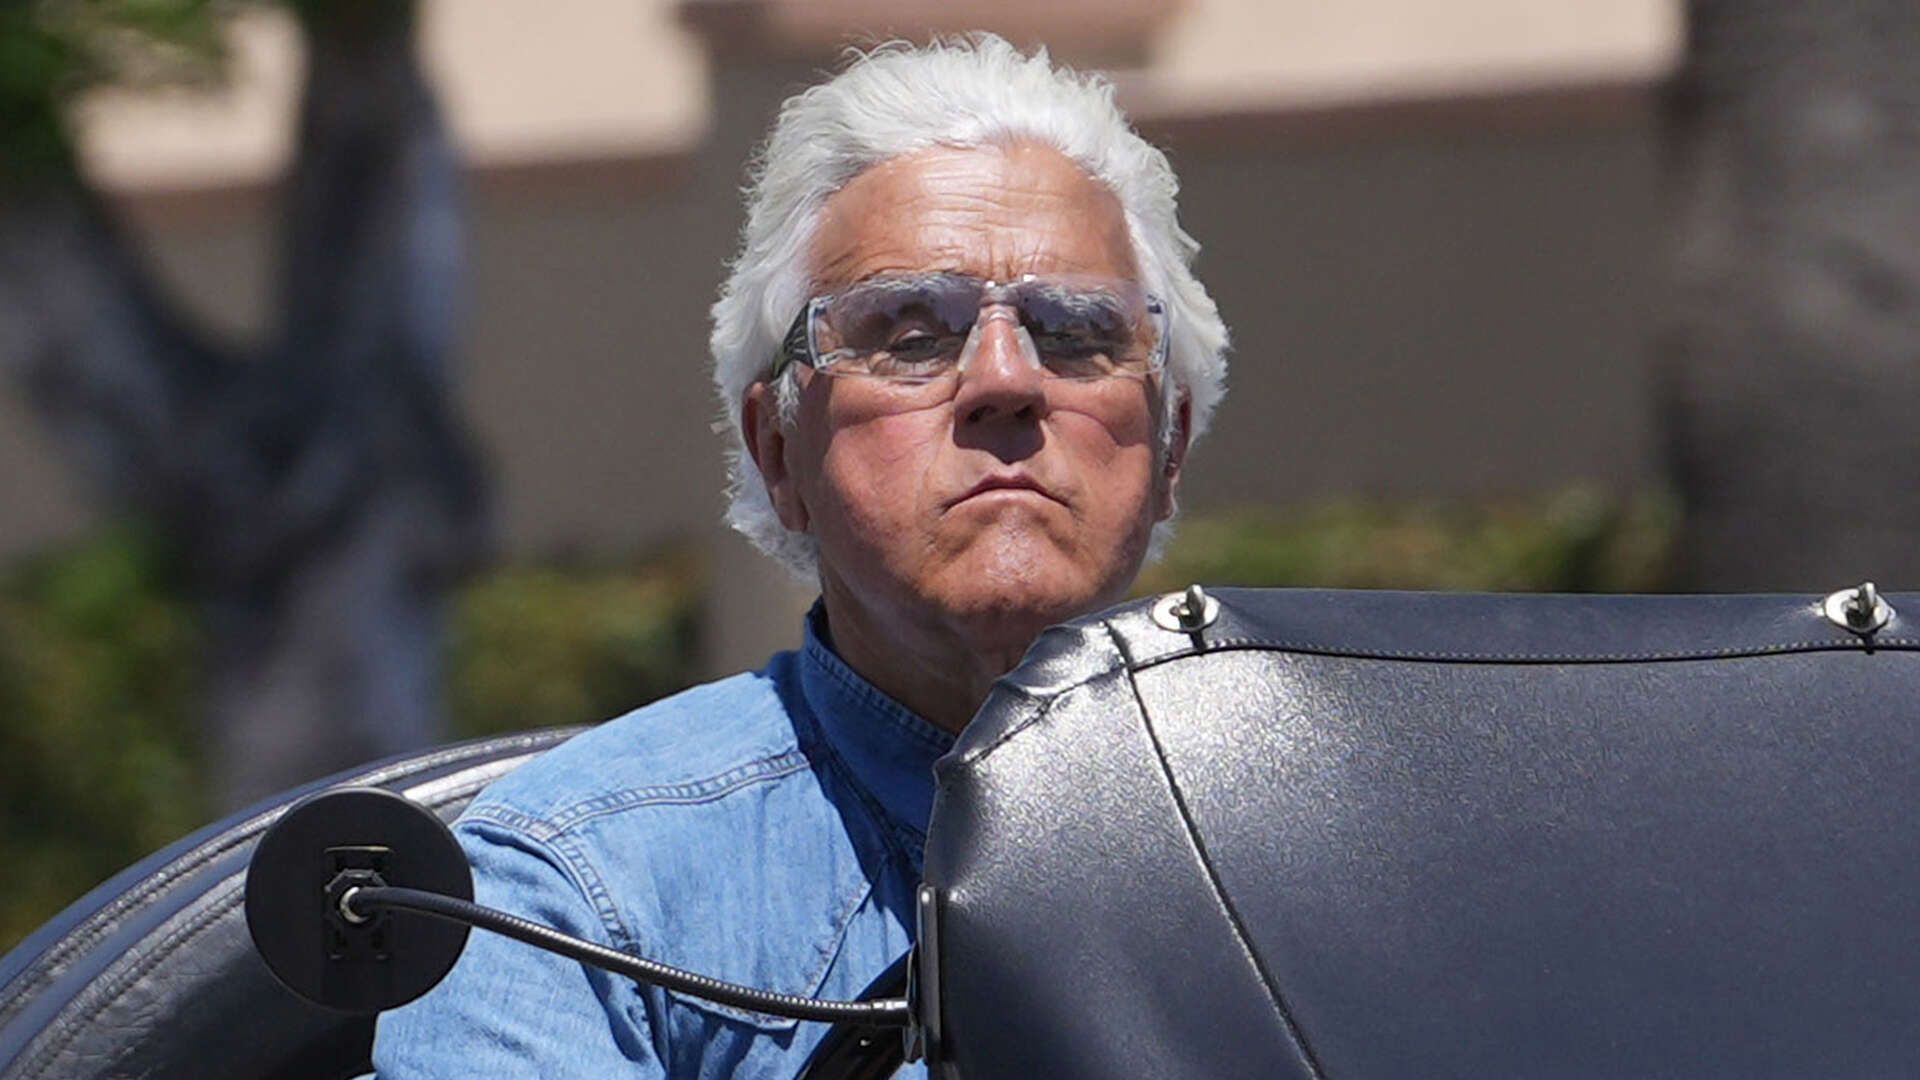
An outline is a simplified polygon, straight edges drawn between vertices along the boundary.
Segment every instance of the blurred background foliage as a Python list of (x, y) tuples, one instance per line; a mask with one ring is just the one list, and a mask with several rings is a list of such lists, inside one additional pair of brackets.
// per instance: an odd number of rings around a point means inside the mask
[[(100, 881), (216, 816), (200, 753), (199, 648), (194, 612), (166, 550), (153, 534), (123, 527), (0, 570), (0, 857), (9, 868), (7, 889), (0, 891), (0, 953)], [(689, 685), (696, 675), (698, 591), (705, 577), (696, 555), (674, 548), (621, 560), (499, 565), (456, 592), (450, 615), (446, 699), (455, 738), (603, 719)]]
[[(195, 621), (164, 546), (150, 533), (122, 527), (0, 570), (0, 848), (13, 887), (0, 892), (0, 952), (101, 880), (213, 817), (196, 745), (195, 671), (199, 670)], [(1648, 591), (1663, 588), (1677, 514), (1666, 496), (1613, 497), (1582, 488), (1543, 499), (1486, 504), (1337, 501), (1291, 511), (1257, 508), (1187, 518), (1165, 559), (1142, 577), (1140, 593), (1204, 584), (1522, 591)], [(700, 601), (707, 573), (697, 551), (678, 547), (611, 562), (578, 560), (503, 565), (475, 578), (455, 595), (448, 629), (447, 701), (458, 738), (604, 719), (690, 684), (697, 678)]]
[(13, 942), (72, 899), (121, 867), (205, 822), (207, 815), (197, 761), (194, 700), (197, 642), (193, 613), (179, 598), (164, 558), (150, 536), (131, 529), (104, 534), (71, 549), (29, 559), (0, 574), (0, 806), (0, 858), (9, 869), (0, 896), (0, 948)]
[(222, 30), (233, 14), (249, 5), (247, 0), (17, 0), (0, 4), (0, 139), (0, 161), (39, 163), (65, 157), (68, 133), (59, 108), (85, 91), (98, 86), (148, 87), (164, 85), (212, 86), (225, 79), (228, 41)]
[(692, 684), (698, 655), (697, 610), (705, 575), (696, 554), (686, 549), (671, 549), (617, 565), (574, 563), (508, 565), (481, 576), (455, 594), (449, 630), (448, 703), (452, 731), (462, 739), (535, 727), (603, 720)]
[(1543, 498), (1483, 503), (1334, 500), (1296, 510), (1253, 507), (1184, 519), (1164, 559), (1143, 573), (1135, 591), (1141, 595), (1183, 588), (1188, 584), (1221, 585), (1548, 592), (1649, 592), (1669, 588), (1669, 555), (1679, 516), (1676, 501), (1661, 492), (1619, 498), (1586, 488), (1571, 488)]

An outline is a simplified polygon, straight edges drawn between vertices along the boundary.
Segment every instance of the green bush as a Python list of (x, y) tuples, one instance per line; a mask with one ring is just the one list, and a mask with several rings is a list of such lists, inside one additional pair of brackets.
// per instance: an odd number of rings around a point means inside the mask
[(120, 529), (63, 552), (27, 560), (0, 577), (0, 861), (9, 869), (0, 897), (0, 948), (5, 948), (104, 877), (205, 822), (209, 810), (195, 753), (193, 694), (199, 643), (190, 613), (177, 598), (162, 550), (149, 535)]
[(1402, 503), (1335, 500), (1292, 511), (1252, 508), (1185, 519), (1164, 559), (1141, 575), (1138, 595), (1177, 590), (1189, 584), (1489, 591), (1644, 592), (1664, 589), (1677, 512), (1671, 500), (1658, 494), (1615, 499), (1582, 488), (1542, 498), (1488, 503), (1438, 502)]
[[(199, 641), (192, 612), (159, 544), (135, 529), (119, 529), (0, 571), (0, 858), (10, 870), (0, 894), (0, 952), (104, 878), (212, 819), (196, 742)], [(621, 562), (570, 566), (510, 565), (480, 576), (455, 594), (450, 609), (446, 678), (449, 725), (453, 738), (602, 719), (691, 683), (696, 661), (696, 617), (702, 567), (686, 552), (671, 551)]]
[(471, 737), (536, 727), (601, 721), (691, 684), (697, 661), (696, 613), (704, 572), (690, 552), (672, 551), (633, 563), (566, 566), (523, 564), (500, 568), (471, 583), (455, 597), (450, 623), (447, 677), (450, 726), (457, 737)]

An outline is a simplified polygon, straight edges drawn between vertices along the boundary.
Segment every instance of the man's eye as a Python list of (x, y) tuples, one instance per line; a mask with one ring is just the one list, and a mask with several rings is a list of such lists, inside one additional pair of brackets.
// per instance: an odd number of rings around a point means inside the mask
[(1083, 328), (1036, 333), (1032, 335), (1036, 348), (1040, 355), (1051, 363), (1056, 360), (1084, 363), (1105, 363), (1122, 348), (1122, 344), (1111, 335)]
[(895, 365), (922, 365), (934, 363), (942, 359), (951, 341), (945, 337), (923, 332), (914, 332), (898, 338), (886, 345), (880, 354), (886, 361)]
[(1093, 353), (1110, 351), (1113, 345), (1111, 337), (1077, 328), (1039, 332), (1031, 334), (1037, 348), (1045, 355), (1059, 354), (1064, 355), (1087, 355)]

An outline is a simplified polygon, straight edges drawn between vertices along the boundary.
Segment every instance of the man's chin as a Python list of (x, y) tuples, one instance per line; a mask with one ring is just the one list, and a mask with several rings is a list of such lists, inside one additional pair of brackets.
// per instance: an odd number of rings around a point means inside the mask
[(968, 627), (969, 634), (983, 646), (1025, 649), (1044, 628), (1100, 610), (1124, 598), (1125, 586), (1086, 580), (1084, 568), (1034, 563), (1019, 575), (997, 576), (983, 569), (946, 582), (950, 587), (936, 601), (952, 620)]
[(1095, 553), (1083, 544), (1060, 543), (1053, 537), (1031, 531), (1015, 531), (982, 537), (942, 575), (964, 604), (973, 592), (971, 608), (984, 614), (1003, 612), (1013, 617), (1026, 612), (1042, 627), (1101, 610), (1124, 599), (1144, 557), (1144, 535), (1133, 560), (1115, 559), (1112, 550)]

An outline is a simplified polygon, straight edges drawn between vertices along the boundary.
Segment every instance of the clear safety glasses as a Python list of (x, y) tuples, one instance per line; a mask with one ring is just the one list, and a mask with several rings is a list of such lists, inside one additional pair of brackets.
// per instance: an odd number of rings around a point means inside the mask
[(1144, 379), (1165, 367), (1168, 315), (1164, 304), (1130, 280), (1085, 276), (1028, 276), (1004, 285), (959, 273), (881, 275), (811, 300), (790, 329), (771, 376), (776, 377), (796, 363), (824, 374), (875, 379), (896, 384), (923, 385), (957, 378), (978, 350), (982, 328), (994, 320), (1007, 321), (1026, 359), (1049, 378), (1085, 382), (1114, 378)]

